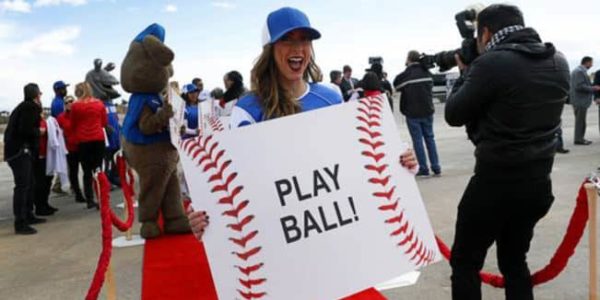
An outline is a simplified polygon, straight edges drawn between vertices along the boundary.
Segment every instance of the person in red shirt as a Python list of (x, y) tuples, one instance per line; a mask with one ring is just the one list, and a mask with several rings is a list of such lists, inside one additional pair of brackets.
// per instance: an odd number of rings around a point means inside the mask
[(69, 178), (72, 190), (75, 195), (75, 201), (81, 203), (86, 201), (82, 193), (79, 182), (79, 159), (78, 144), (75, 135), (75, 131), (72, 125), (71, 118), (71, 107), (75, 99), (73, 96), (68, 96), (64, 98), (65, 111), (58, 115), (57, 120), (63, 131), (68, 152), (67, 156), (68, 170)]
[(98, 208), (98, 204), (94, 200), (93, 187), (92, 189), (93, 172), (101, 167), (106, 144), (105, 139), (105, 128), (108, 122), (106, 111), (104, 105), (100, 100), (93, 98), (91, 88), (88, 83), (83, 82), (76, 85), (75, 94), (79, 99), (71, 105), (71, 125), (74, 130), (74, 137), (78, 144), (78, 148), (79, 158), (82, 165), (84, 175), (83, 180), (84, 195), (87, 203), (88, 208)]

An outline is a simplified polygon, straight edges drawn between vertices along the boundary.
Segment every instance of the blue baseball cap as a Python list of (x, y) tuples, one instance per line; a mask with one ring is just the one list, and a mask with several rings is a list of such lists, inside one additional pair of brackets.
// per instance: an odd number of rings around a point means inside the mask
[(191, 93), (198, 91), (199, 91), (198, 87), (194, 84), (190, 84), (192, 83), (184, 85), (182, 92), (186, 94)]
[(70, 84), (66, 84), (64, 81), (60, 80), (62, 81), (56, 81), (53, 85), (53, 89), (55, 90), (68, 87), (69, 85)]
[(263, 46), (275, 43), (285, 35), (293, 30), (300, 29), (306, 30), (310, 35), (312, 39), (317, 39), (321, 37), (320, 32), (311, 27), (308, 17), (301, 11), (297, 9), (289, 7), (284, 7), (270, 13), (267, 18), (265, 26), (263, 30)]

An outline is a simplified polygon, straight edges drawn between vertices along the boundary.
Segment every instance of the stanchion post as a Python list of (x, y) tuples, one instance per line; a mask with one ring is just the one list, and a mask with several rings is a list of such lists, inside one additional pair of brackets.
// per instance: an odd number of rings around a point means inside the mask
[(117, 299), (116, 294), (116, 289), (114, 276), (112, 268), (112, 264), (109, 264), (106, 275), (106, 283), (107, 291), (106, 289), (107, 295), (107, 300), (115, 300)]
[[(124, 199), (124, 210), (125, 220), (128, 220), (130, 212), (129, 211), (128, 206), (127, 199)], [(127, 241), (131, 241), (132, 239), (132, 229), (130, 228), (126, 231), (125, 236)]]
[(598, 300), (597, 285), (597, 212), (598, 190), (594, 184), (589, 183), (585, 185), (588, 200), (589, 214), (589, 225), (588, 229), (589, 233), (589, 300)]

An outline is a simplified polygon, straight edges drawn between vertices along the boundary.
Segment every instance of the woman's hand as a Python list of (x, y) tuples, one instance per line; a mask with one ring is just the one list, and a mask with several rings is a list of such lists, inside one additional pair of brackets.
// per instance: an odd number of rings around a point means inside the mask
[(201, 241), (206, 227), (209, 225), (209, 216), (203, 211), (199, 212), (195, 212), (190, 204), (186, 211), (191, 229), (195, 237), (200, 241)]
[(409, 148), (402, 154), (401, 155), (399, 161), (402, 166), (411, 172), (411, 173), (416, 174), (419, 166), (413, 151), (413, 150)]

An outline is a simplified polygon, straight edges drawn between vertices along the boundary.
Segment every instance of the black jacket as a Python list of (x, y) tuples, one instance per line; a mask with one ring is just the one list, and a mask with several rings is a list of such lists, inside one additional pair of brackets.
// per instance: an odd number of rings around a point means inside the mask
[[(23, 101), (14, 109), (10, 116), (4, 135), (4, 161), (9, 160), (19, 154), (22, 150), (27, 149), (30, 153), (38, 153), (39, 141), (40, 134), (39, 129), (41, 117), (41, 107), (33, 101)], [(36, 158), (35, 154), (31, 155)]]
[(430, 116), (434, 113), (434, 107), (432, 97), (432, 92), (433, 82), (431, 73), (419, 63), (408, 64), (406, 70), (396, 76), (393, 83), (396, 90), (397, 91), (401, 92), (400, 101), (400, 110), (406, 117), (413, 118), (422, 118)]
[[(597, 85), (600, 86), (600, 70), (599, 70), (595, 72), (593, 85)], [(600, 98), (600, 91), (599, 91), (595, 93), (595, 98), (598, 99)]]
[(570, 76), (568, 64), (563, 55), (555, 50), (551, 43), (542, 44), (539, 35), (532, 29), (528, 28), (511, 34), (496, 47), (480, 56), (471, 64), (463, 76), (457, 81), (452, 94), (446, 102), (445, 117), (448, 124), (452, 126), (466, 125), (469, 137), (476, 147), (475, 154), (477, 162), (475, 173), (487, 171), (492, 172), (504, 169), (527, 170), (527, 174), (534, 176), (550, 174), (557, 141), (555, 134), (559, 128), (562, 110), (569, 93), (569, 80)]
[(350, 78), (350, 80), (346, 80), (345, 78), (342, 78), (342, 83), (341, 81), (340, 87), (343, 97), (344, 101), (348, 101), (352, 95), (352, 90), (357, 88), (358, 82), (358, 80), (354, 78)]

